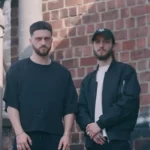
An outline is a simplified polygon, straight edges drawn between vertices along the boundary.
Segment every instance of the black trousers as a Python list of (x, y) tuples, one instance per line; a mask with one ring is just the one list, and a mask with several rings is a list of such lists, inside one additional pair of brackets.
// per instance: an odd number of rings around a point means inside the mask
[[(29, 135), (32, 141), (32, 146), (30, 145), (31, 150), (58, 150), (58, 148), (59, 142), (62, 136), (61, 135), (51, 134), (43, 132), (28, 132), (27, 134)], [(13, 150), (17, 150), (16, 140), (15, 138)]]
[(104, 145), (99, 145), (95, 143), (92, 145), (92, 148), (87, 148), (87, 150), (131, 150), (130, 144), (129, 141), (118, 140), (114, 140), (108, 143), (107, 141)]

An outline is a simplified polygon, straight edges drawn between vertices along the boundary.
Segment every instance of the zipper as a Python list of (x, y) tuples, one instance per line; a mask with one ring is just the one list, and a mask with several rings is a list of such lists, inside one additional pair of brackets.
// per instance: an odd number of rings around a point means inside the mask
[(123, 96), (124, 93), (122, 92), (124, 92), (125, 80), (123, 80), (123, 83), (121, 89), (121, 93)]

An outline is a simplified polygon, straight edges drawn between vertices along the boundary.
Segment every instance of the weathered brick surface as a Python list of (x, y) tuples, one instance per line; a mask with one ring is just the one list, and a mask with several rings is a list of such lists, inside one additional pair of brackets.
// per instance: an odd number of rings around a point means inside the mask
[[(131, 64), (136, 70), (138, 74), (138, 78), (140, 82), (142, 91), (141, 94), (141, 105), (138, 122), (135, 131), (133, 132), (132, 139), (133, 140), (132, 144), (133, 150), (148, 150), (150, 146), (149, 143), (150, 137), (148, 116), (149, 116), (150, 92), (150, 63), (149, 59), (150, 55), (150, 1), (148, 0), (111, 0), (107, 1), (95, 0), (43, 0), (43, 7), (42, 5), (44, 19), (52, 24), (54, 29), (54, 38), (53, 47), (55, 50), (54, 59), (58, 61), (70, 70), (72, 76), (76, 87), (78, 92), (79, 92), (81, 82), (84, 76), (95, 68), (97, 62), (93, 55), (93, 50), (91, 42), (91, 38), (93, 33), (96, 29), (105, 27), (109, 28), (113, 30), (115, 35), (117, 45), (115, 47), (116, 56), (117, 60), (127, 63)], [(69, 150), (84, 150), (84, 141), (83, 134), (75, 122), (72, 132), (72, 139), (71, 137), (72, 144)], [(12, 18), (14, 18), (12, 27), (12, 56), (11, 60), (16, 62), (17, 58), (17, 47), (18, 43), (17, 38), (17, 32), (15, 32), (17, 29), (17, 12), (12, 10)]]

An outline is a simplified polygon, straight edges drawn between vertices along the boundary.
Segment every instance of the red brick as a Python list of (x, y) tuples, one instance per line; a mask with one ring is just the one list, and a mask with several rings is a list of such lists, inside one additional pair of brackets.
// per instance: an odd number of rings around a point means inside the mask
[(77, 29), (78, 36), (79, 35), (85, 35), (85, 26), (79, 26)]
[(57, 10), (53, 11), (51, 11), (51, 20), (58, 20), (59, 18), (59, 11)]
[(64, 1), (62, 0), (58, 0), (56, 1), (52, 1), (48, 2), (48, 9), (51, 10), (62, 8), (64, 7)]
[(102, 21), (111, 20), (117, 19), (118, 17), (118, 10), (112, 10), (114, 11), (110, 11), (103, 13), (102, 14)]
[(12, 18), (17, 18), (18, 16), (18, 7), (16, 8), (12, 8), (11, 11), (11, 18), (14, 19)]
[(89, 35), (88, 38), (88, 43), (89, 45), (92, 44), (92, 36), (94, 35)]
[(97, 64), (97, 60), (95, 58), (91, 57), (87, 58), (81, 58), (80, 61), (80, 66), (89, 66), (96, 65)]
[(67, 30), (68, 29), (62, 29), (64, 30), (60, 30), (59, 33), (59, 37), (63, 38), (67, 38), (68, 37)]
[(147, 61), (145, 60), (141, 60), (143, 61), (139, 61), (137, 67), (138, 65), (138, 70), (141, 70), (139, 71), (144, 70), (147, 68)]
[(71, 74), (72, 78), (76, 78), (77, 76), (76, 69), (69, 69), (69, 70)]
[(81, 15), (85, 13), (86, 11), (86, 5), (82, 5), (78, 7), (78, 15)]
[(87, 9), (88, 13), (96, 13), (96, 5), (98, 5), (93, 3), (91, 4), (87, 4)]
[(57, 51), (53, 54), (55, 54), (55, 59), (58, 60), (62, 60), (64, 57), (64, 53), (61, 49), (61, 51)]
[(53, 33), (53, 37), (56, 38), (58, 37), (58, 32), (54, 30)]
[(139, 28), (134, 28), (130, 30), (128, 30), (129, 34), (129, 38), (133, 38), (142, 37), (146, 37), (148, 34), (148, 27), (141, 27)]
[(79, 133), (72, 133), (71, 143), (79, 143), (80, 142), (79, 139), (80, 141), (79, 137)]
[(146, 2), (146, 0), (137, 0), (137, 4), (145, 4)]
[(77, 71), (77, 77), (84, 77), (85, 75), (85, 68), (78, 68)]
[(44, 3), (42, 5), (42, 10), (44, 13), (47, 9), (47, 5), (48, 4)]
[(61, 9), (60, 12), (60, 18), (67, 18), (68, 16), (68, 9), (64, 8), (66, 9)]
[(77, 16), (77, 7), (71, 7), (73, 8), (69, 8), (69, 16)]
[(144, 83), (140, 85), (141, 89), (141, 93), (143, 94), (144, 93), (148, 93), (148, 83)]
[(150, 24), (150, 15), (147, 15), (147, 24)]
[(135, 25), (135, 18), (129, 18), (128, 20), (127, 18), (125, 22), (126, 28), (134, 27)]
[(79, 25), (81, 24), (81, 20), (79, 16), (71, 18), (69, 18), (65, 19), (65, 27), (69, 27)]
[(115, 35), (116, 40), (120, 40), (127, 39), (127, 31), (125, 30), (120, 30), (122, 31), (117, 31), (114, 33)]
[(83, 49), (83, 57), (88, 56), (89, 56), (89, 57), (93, 55), (93, 47), (91, 46), (85, 46)]
[(65, 40), (58, 41), (54, 41), (53, 44), (54, 49), (62, 49), (70, 47), (69, 46), (69, 39), (63, 39)]
[(145, 51), (143, 50), (139, 50), (135, 51), (132, 51), (131, 54), (131, 59), (133, 60), (137, 60), (143, 58), (145, 58)]
[(76, 48), (74, 50), (74, 57), (82, 57), (82, 48), (80, 47)]
[(77, 68), (79, 66), (78, 59), (71, 59), (67, 60), (63, 60), (62, 62), (62, 66), (63, 65), (69, 69), (72, 68)]
[(122, 42), (117, 42), (114, 47), (115, 48), (113, 48), (115, 52), (119, 52), (122, 51)]
[(142, 105), (146, 105), (150, 104), (150, 94), (143, 94), (145, 95), (141, 95), (140, 98), (140, 103), (142, 107)]
[(146, 39), (144, 38), (139, 38), (141, 39), (137, 39), (137, 48), (144, 48), (146, 45)]
[(43, 12), (43, 20), (46, 21), (50, 21), (50, 13), (49, 12), (45, 12), (44, 14)]
[(16, 46), (14, 47), (12, 47), (11, 50), (11, 56), (17, 56), (18, 54), (18, 47)]
[(62, 20), (58, 20), (54, 21), (51, 21), (51, 26), (52, 24), (53, 29), (63, 29), (63, 24)]
[(91, 15), (87, 15), (83, 16), (83, 22), (84, 24), (93, 23), (99, 22), (100, 20), (99, 14), (93, 14)]
[(11, 44), (14, 46), (18, 46), (18, 39), (19, 38), (15, 37), (11, 39)]
[(132, 8), (131, 9), (131, 15), (134, 17), (139, 15), (143, 15), (147, 13), (146, 11), (147, 11), (146, 7), (143, 5), (144, 6), (139, 6)]
[(97, 6), (98, 12), (102, 12), (106, 10), (105, 3), (106, 2), (101, 2), (97, 4)]
[(145, 53), (145, 58), (150, 58), (150, 49), (145, 49), (147, 48), (144, 49)]
[(79, 37), (71, 38), (71, 45), (74, 46), (78, 46), (87, 45), (88, 43), (87, 36), (83, 36)]
[(117, 6), (117, 8), (121, 8), (126, 6), (126, 5), (124, 0), (116, 0)]
[(117, 1), (111, 0), (107, 2), (107, 10), (116, 9), (116, 2)]
[(143, 82), (150, 81), (150, 72), (148, 71), (140, 73), (140, 81)]
[(124, 53), (120, 53), (120, 61), (123, 62), (127, 62), (131, 59), (130, 58), (129, 52), (122, 52)]
[(124, 28), (124, 20), (123, 19), (119, 19), (115, 21), (115, 27), (116, 29), (120, 29)]
[(148, 39), (148, 45), (150, 48), (150, 36)]
[(146, 16), (140, 16), (142, 17), (138, 17), (137, 20), (137, 26), (144, 26), (146, 23)]
[(71, 6), (78, 5), (83, 3), (82, 0), (65, 0), (66, 7), (67, 6)]
[(99, 0), (83, 0), (83, 2), (84, 4), (97, 1)]
[(68, 35), (71, 37), (76, 36), (76, 27), (72, 27), (74, 28), (68, 28)]
[(95, 68), (93, 67), (87, 67), (86, 70), (86, 74), (91, 73), (93, 71), (94, 71)]
[(74, 84), (76, 88), (80, 88), (82, 80), (80, 79), (76, 80), (74, 80)]
[(135, 49), (135, 41), (133, 40), (129, 40), (131, 41), (124, 41), (123, 44), (123, 50), (131, 50)]
[(66, 49), (64, 52), (65, 59), (66, 58), (72, 58), (73, 56), (73, 52), (71, 48), (70, 49)]
[(135, 5), (136, 1), (135, 3), (135, 0), (126, 0), (127, 2), (127, 6), (130, 6)]
[(136, 70), (137, 66), (136, 62), (130, 62), (129, 65), (130, 65), (134, 68), (135, 68)]
[(87, 25), (86, 32), (89, 33), (93, 33), (95, 30), (95, 28), (93, 24), (89, 25)]
[(130, 9), (128, 8), (125, 8), (121, 9), (121, 18), (124, 18), (129, 17), (130, 13)]
[(11, 25), (14, 26), (18, 27), (18, 18), (13, 18), (11, 21)]
[(97, 24), (96, 25), (96, 29), (104, 28), (104, 23), (99, 23)]
[[(150, 14), (150, 4), (146, 5), (146, 10), (147, 14)], [(149, 0), (149, 2), (150, 2), (150, 1)]]
[(114, 30), (114, 22), (112, 21), (107, 22), (105, 24), (105, 28), (107, 28), (111, 30)]

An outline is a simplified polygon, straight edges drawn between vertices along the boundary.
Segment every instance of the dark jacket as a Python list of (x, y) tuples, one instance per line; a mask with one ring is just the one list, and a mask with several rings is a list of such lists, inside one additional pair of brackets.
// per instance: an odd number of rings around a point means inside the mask
[[(102, 101), (103, 115), (100, 116), (98, 121), (97, 122), (97, 123), (101, 129), (106, 129), (107, 134), (110, 141), (113, 140), (128, 140), (130, 139), (130, 135), (133, 130), (135, 126), (138, 114), (139, 106), (139, 102), (140, 88), (139, 83), (137, 79), (137, 75), (135, 69), (129, 65), (113, 60), (108, 70), (105, 75), (104, 79), (102, 97)], [(79, 100), (77, 118), (77, 122), (82, 130), (85, 131), (87, 125), (90, 123), (94, 122), (94, 117), (96, 96), (97, 88), (96, 75), (98, 68), (94, 71), (93, 72), (86, 76), (82, 82)], [(92, 142), (86, 134), (85, 132), (86, 138), (86, 146), (89, 147), (93, 141)]]

